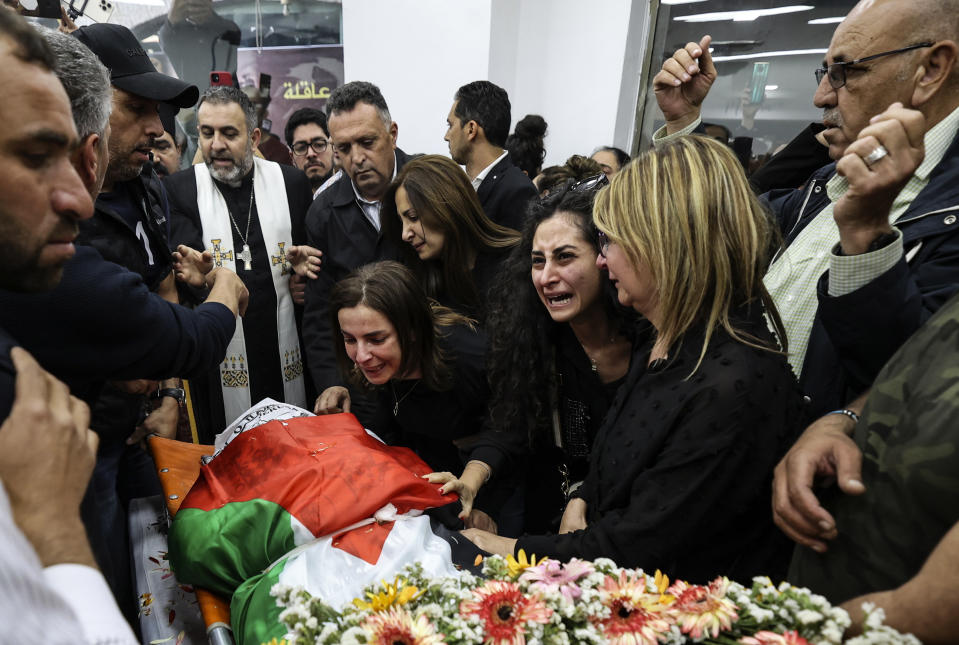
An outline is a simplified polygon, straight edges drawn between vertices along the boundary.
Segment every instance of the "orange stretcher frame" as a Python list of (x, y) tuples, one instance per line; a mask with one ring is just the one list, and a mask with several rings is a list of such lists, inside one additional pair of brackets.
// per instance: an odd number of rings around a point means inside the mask
[[(149, 436), (148, 443), (154, 459), (170, 516), (174, 517), (183, 500), (199, 476), (202, 457), (212, 455), (214, 451), (214, 446), (188, 443), (167, 439), (156, 436)], [(211, 645), (235, 645), (231, 628), (229, 602), (217, 595), (201, 588), (196, 588), (196, 593), (207, 630), (208, 639)]]

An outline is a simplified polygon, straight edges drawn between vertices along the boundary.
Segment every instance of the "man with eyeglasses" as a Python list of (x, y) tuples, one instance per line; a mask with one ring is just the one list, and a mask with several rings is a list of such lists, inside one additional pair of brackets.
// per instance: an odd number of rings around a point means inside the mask
[[(941, 446), (953, 451), (953, 430), (940, 419), (927, 419), (923, 450), (917, 449), (913, 436), (896, 436), (898, 410), (887, 403), (897, 398), (888, 387), (870, 396), (870, 411), (884, 411), (883, 422), (894, 431), (885, 435), (856, 428), (865, 399), (879, 371), (900, 346), (959, 290), (959, 45), (959, 8), (954, 0), (881, 0), (859, 2), (835, 31), (821, 69), (816, 70), (815, 106), (823, 108), (824, 139), (835, 162), (815, 172), (800, 190), (773, 191), (765, 196), (786, 241), (764, 279), (786, 326), (791, 361), (811, 402), (810, 411), (821, 418), (811, 425), (778, 466), (774, 486), (774, 515), (781, 529), (806, 548), (796, 552), (807, 573), (819, 568), (813, 587), (839, 601), (872, 590), (914, 588), (918, 570), (887, 566), (885, 576), (872, 575), (901, 550), (915, 547), (884, 534), (883, 525), (851, 520), (849, 514), (830, 515), (819, 503), (812, 488), (814, 477), (834, 477), (845, 494), (861, 495), (877, 520), (918, 503), (955, 510), (954, 496), (946, 495), (945, 480), (925, 480), (919, 472), (937, 472)], [(716, 76), (706, 38), (677, 51), (653, 81), (669, 134), (687, 133), (695, 129), (701, 103)], [(891, 489), (880, 490), (883, 477), (862, 481), (860, 465), (863, 457), (882, 463), (881, 472), (903, 476)], [(918, 384), (923, 367), (916, 363), (911, 374)], [(954, 543), (950, 558), (959, 559)]]
[(294, 164), (306, 173), (314, 193), (314, 198), (321, 192), (321, 188), (334, 173), (333, 147), (330, 141), (326, 115), (322, 111), (312, 108), (301, 108), (292, 114), (285, 127), (285, 139), (293, 154)]

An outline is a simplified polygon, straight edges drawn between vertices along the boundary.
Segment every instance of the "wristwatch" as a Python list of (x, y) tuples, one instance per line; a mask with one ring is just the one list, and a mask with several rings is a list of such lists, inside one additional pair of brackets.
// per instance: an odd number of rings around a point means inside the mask
[(157, 391), (155, 398), (170, 397), (175, 399), (179, 405), (183, 405), (185, 402), (185, 392), (183, 388), (162, 388)]

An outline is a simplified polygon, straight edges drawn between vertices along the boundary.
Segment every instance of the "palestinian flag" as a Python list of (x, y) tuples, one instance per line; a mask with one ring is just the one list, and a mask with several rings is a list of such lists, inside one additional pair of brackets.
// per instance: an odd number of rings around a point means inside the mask
[(260, 576), (252, 578), (237, 589), (231, 603), (231, 622), (238, 645), (258, 645), (282, 640), (287, 630), (279, 621), (280, 609), (270, 591), (277, 584), (301, 587), (337, 610), (357, 598), (362, 598), (364, 587), (386, 580), (391, 581), (410, 563), (419, 562), (428, 576), (452, 576), (461, 568), (456, 562), (473, 564), (480, 551), (464, 538), (455, 539), (449, 531), (425, 515), (398, 517), (395, 521), (382, 524), (373, 524), (321, 539), (296, 550)]
[[(344, 597), (355, 598), (366, 584), (382, 579), (412, 562), (421, 561), (439, 576), (453, 570), (448, 542), (435, 536), (423, 511), (456, 501), (456, 495), (439, 495), (439, 487), (421, 478), (433, 470), (408, 449), (388, 446), (368, 434), (351, 414), (341, 414), (273, 421), (236, 435), (217, 457), (201, 468), (200, 476), (176, 514), (169, 535), (169, 558), (179, 582), (199, 585), (228, 597), (244, 582), (251, 579), (276, 581), (295, 574), (297, 583), (316, 590), (334, 606)], [(244, 623), (277, 625), (269, 611), (276, 608), (268, 589), (254, 582), (246, 586), (264, 598), (260, 608), (248, 592), (238, 613)], [(306, 551), (289, 556), (291, 551), (306, 544), (329, 555), (305, 558)], [(237, 637), (244, 633), (246, 628), (233, 619)], [(239, 642), (268, 642), (271, 636), (260, 641), (243, 639)], [(283, 562), (261, 574), (281, 558)]]

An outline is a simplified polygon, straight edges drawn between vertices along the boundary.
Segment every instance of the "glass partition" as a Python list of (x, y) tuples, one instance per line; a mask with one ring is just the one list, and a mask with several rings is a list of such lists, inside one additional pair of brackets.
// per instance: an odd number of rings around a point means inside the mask
[(656, 13), (656, 28), (649, 48), (651, 59), (638, 141), (641, 149), (649, 147), (653, 132), (664, 124), (651, 88), (651, 80), (663, 63), (679, 48), (708, 34), (712, 36), (711, 52), (719, 75), (703, 105), (702, 116), (710, 134), (725, 139), (739, 151), (751, 171), (808, 125), (819, 120), (822, 112), (811, 103), (817, 86), (813, 71), (821, 65), (835, 26), (856, 3), (852, 0), (820, 2), (816, 5), (756, 0), (706, 0), (661, 2)]

